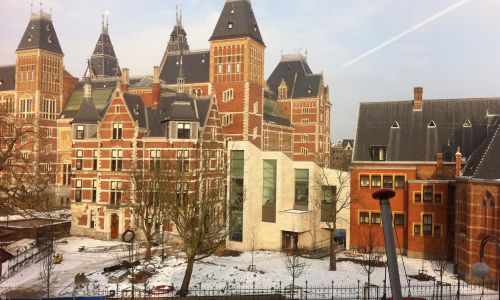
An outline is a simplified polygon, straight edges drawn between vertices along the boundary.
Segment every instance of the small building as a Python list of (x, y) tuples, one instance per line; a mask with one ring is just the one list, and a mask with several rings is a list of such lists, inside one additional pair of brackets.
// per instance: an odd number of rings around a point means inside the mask
[(337, 141), (337, 143), (331, 145), (330, 156), (330, 167), (333, 169), (337, 169), (346, 171), (350, 168), (354, 146), (354, 140), (350, 139), (345, 139)]

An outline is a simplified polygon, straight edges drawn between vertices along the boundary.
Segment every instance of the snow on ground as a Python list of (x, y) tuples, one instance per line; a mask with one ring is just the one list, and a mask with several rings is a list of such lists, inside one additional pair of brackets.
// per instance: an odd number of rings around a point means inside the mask
[[(291, 278), (286, 269), (283, 254), (269, 251), (255, 251), (254, 256), (254, 264), (259, 272), (246, 271), (251, 262), (251, 253), (247, 252), (235, 257), (221, 257), (213, 256), (195, 263), (193, 274), (190, 286), (221, 289), (228, 285), (233, 288), (251, 288), (254, 281), (256, 287), (267, 288), (278, 287), (280, 283), (285, 286), (291, 283)], [(72, 284), (77, 273), (84, 272), (93, 283), (91, 286), (102, 290), (106, 287), (117, 288), (117, 284), (108, 284), (107, 276), (102, 273), (104, 267), (114, 265), (129, 255), (124, 243), (109, 241), (103, 241), (77, 237), (71, 237), (59, 241), (67, 241), (67, 244), (57, 242), (56, 253), (63, 253), (64, 260), (55, 267), (56, 281), (52, 284), (58, 292)], [(361, 266), (352, 262), (337, 262), (337, 271), (333, 272), (328, 271), (328, 258), (322, 259), (305, 259), (306, 265), (303, 276), (296, 281), (296, 285), (305, 286), (306, 279), (309, 286), (345, 286), (357, 286), (359, 280), (362, 285), (366, 280), (366, 275), (362, 275)], [(174, 285), (178, 290), (182, 281), (186, 265), (183, 258), (171, 256), (162, 263), (159, 258), (155, 258), (153, 263), (156, 267), (157, 272), (148, 282), (148, 286), (165, 285)], [(35, 264), (1, 283), (0, 287), (31, 287), (39, 284), (40, 264)], [(404, 258), (407, 275), (417, 274), (422, 267), (422, 260)], [(382, 286), (384, 278), (384, 268), (377, 268), (371, 276), (371, 283)], [(407, 284), (405, 274), (399, 258), (400, 275), (403, 286)], [(443, 279), (447, 282), (457, 282), (449, 269)], [(436, 276), (429, 262), (425, 262), (424, 268), (428, 271), (429, 275)], [(129, 288), (129, 284), (126, 280), (118, 287), (122, 289)], [(81, 246), (85, 246), (85, 252), (78, 251)]]
[(13, 221), (30, 219), (37, 218), (47, 218), (66, 219), (70, 219), (71, 217), (71, 210), (69, 209), (59, 209), (61, 210), (57, 210), (45, 212), (34, 211), (30, 212), (29, 211), (22, 215), (19, 214), (15, 215), (8, 215), (0, 216), (0, 222)]

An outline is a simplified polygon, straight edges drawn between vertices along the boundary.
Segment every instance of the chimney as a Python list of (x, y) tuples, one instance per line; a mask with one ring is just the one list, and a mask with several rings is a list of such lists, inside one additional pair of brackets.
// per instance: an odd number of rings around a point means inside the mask
[(459, 176), (461, 175), (462, 159), (462, 155), (460, 151), (460, 147), (458, 147), (455, 156), (455, 176)]
[(436, 156), (437, 165), (436, 168), (436, 178), (438, 179), (443, 177), (443, 153), (437, 153)]
[(160, 74), (160, 70), (159, 66), (154, 66), (153, 79), (153, 81), (151, 89), (152, 95), (152, 99), (151, 103), (153, 107), (157, 107), (157, 104), (160, 97), (161, 92), (160, 85), (160, 77), (159, 79)]
[(413, 107), (413, 111), (420, 111), (422, 110), (423, 102), (422, 103), (423, 95), (423, 88), (421, 87), (414, 87), (414, 94)]
[(123, 91), (127, 91), (128, 90), (129, 82), (129, 69), (127, 68), (123, 68), (122, 71), (122, 81), (121, 86)]

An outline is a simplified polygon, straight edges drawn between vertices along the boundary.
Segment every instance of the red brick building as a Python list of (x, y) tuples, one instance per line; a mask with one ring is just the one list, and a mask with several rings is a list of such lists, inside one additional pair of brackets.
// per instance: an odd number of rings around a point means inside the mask
[[(487, 141), (491, 128), (489, 115), (500, 113), (500, 98), (466, 99), (422, 100), (422, 88), (415, 88), (413, 101), (402, 101), (362, 103), (359, 110), (358, 125), (351, 170), (351, 189), (353, 202), (351, 206), (351, 246), (362, 249), (369, 247), (383, 247), (384, 243), (381, 223), (379, 203), (371, 198), (371, 193), (380, 188), (393, 188), (396, 194), (391, 203), (396, 240), (396, 247), (400, 248), (406, 255), (413, 257), (435, 258), (445, 253), (450, 260), (454, 259), (460, 270), (469, 273), (471, 265), (477, 257), (472, 254), (479, 251), (478, 234), (461, 238), (460, 230), (475, 228), (475, 223), (479, 221), (479, 217), (473, 214), (475, 208), (481, 201), (481, 197), (476, 194), (476, 204), (468, 200), (465, 206), (460, 202), (462, 190), (473, 185), (467, 177), (460, 177), (463, 166), (467, 166), (465, 170), (473, 163), (480, 147)], [(498, 210), (489, 208), (489, 224), (479, 230), (498, 235)], [(493, 186), (488, 189), (495, 200), (498, 192), (498, 176), (491, 182)], [(498, 165), (499, 159), (492, 159), (490, 166)], [(464, 222), (460, 229), (459, 222)]]

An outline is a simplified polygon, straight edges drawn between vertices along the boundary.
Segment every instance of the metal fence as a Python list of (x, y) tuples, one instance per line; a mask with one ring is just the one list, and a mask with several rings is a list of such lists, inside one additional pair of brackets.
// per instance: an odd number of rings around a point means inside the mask
[[(249, 287), (235, 287), (228, 283), (223, 287), (219, 288), (205, 287), (198, 285), (190, 289), (187, 299), (263, 299), (345, 299), (349, 300), (386, 299), (391, 297), (390, 287), (372, 285), (370, 288), (359, 283), (355, 286), (337, 286), (333, 284), (329, 286), (311, 286), (307, 283), (302, 286), (280, 285), (264, 288), (257, 287), (255, 283)], [(436, 300), (467, 299), (496, 300), (500, 298), (497, 284), (487, 284), (483, 286), (474, 285), (466, 283), (444, 284), (437, 282), (419, 282), (412, 285), (403, 287), (403, 296), (415, 299), (431, 299)], [(152, 287), (147, 284), (140, 284), (119, 288), (104, 287), (92, 284), (82, 287), (72, 286), (59, 293), (58, 297), (101, 296), (117, 299), (147, 299), (152, 298), (163, 299), (178, 298), (176, 290), (168, 291), (164, 288)], [(4, 294), (3, 298), (16, 298), (15, 294)], [(58, 290), (54, 286), (52, 290)]]
[(2, 274), (2, 276), (7, 278), (10, 277), (24, 269), (46, 257), (49, 252), (49, 245), (43, 246), (35, 246), (22, 252), (16, 254), (16, 256), (11, 259), (7, 262), (7, 268), (5, 274)]

